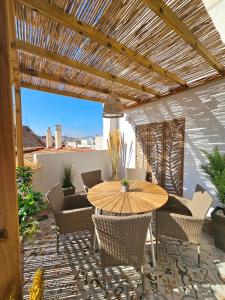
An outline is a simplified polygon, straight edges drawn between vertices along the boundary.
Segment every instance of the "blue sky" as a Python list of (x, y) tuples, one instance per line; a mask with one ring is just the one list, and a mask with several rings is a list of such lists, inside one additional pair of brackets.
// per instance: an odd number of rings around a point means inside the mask
[(53, 133), (56, 124), (62, 125), (62, 134), (67, 136), (80, 137), (102, 135), (102, 104), (90, 101), (86, 101), (64, 96), (22, 88), (22, 105), (23, 125), (27, 125), (36, 133), (40, 135), (44, 135), (46, 131), (47, 127), (51, 127)]

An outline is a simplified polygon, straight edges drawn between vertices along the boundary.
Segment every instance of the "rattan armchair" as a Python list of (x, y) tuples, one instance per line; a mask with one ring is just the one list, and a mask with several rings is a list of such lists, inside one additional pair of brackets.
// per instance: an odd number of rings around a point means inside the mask
[(117, 266), (131, 265), (141, 271), (143, 287), (144, 290), (144, 255), (145, 245), (147, 234), (148, 229), (151, 221), (152, 213), (139, 215), (131, 216), (117, 216), (95, 215), (92, 216), (97, 236), (100, 252), (101, 261), (103, 277), (103, 281), (106, 288), (106, 283), (105, 268)]
[(146, 177), (147, 173), (145, 169), (139, 168), (126, 168), (126, 178), (129, 180), (146, 180)]
[(187, 241), (193, 244), (197, 245), (198, 255), (198, 263), (200, 266), (200, 240), (203, 226), (204, 222), (207, 212), (211, 205), (212, 199), (208, 192), (204, 190), (201, 186), (197, 185), (192, 200), (185, 199), (175, 195), (170, 195), (168, 202), (166, 205), (156, 212), (156, 237), (157, 243), (159, 237), (163, 235), (179, 239), (180, 240)]
[(92, 219), (92, 215), (94, 211), (92, 206), (85, 196), (79, 195), (68, 196), (64, 197), (60, 182), (47, 192), (46, 197), (49, 203), (50, 209), (54, 216), (57, 230), (57, 254), (59, 251), (59, 242), (60, 234), (64, 234), (87, 230), (91, 231), (91, 241), (93, 241), (94, 231), (94, 225)]
[(102, 182), (103, 182), (101, 176), (101, 170), (94, 170), (96, 171), (84, 172), (86, 173), (81, 173), (81, 175), (83, 182), (85, 192), (87, 193), (89, 189), (98, 184)]

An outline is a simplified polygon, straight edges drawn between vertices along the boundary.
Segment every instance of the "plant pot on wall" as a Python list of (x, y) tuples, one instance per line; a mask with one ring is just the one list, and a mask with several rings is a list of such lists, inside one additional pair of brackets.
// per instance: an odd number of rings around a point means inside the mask
[(63, 188), (63, 190), (64, 196), (68, 196), (76, 194), (75, 193), (75, 187), (73, 186), (65, 188)]
[(213, 229), (214, 242), (216, 246), (217, 247), (225, 251), (225, 216), (224, 209), (220, 207), (216, 207), (212, 212), (211, 214)]
[(64, 196), (68, 196), (76, 194), (75, 193), (75, 188), (73, 184), (73, 175), (74, 177), (73, 168), (73, 164), (70, 160), (69, 162), (63, 162), (63, 166), (62, 181), (62, 185)]

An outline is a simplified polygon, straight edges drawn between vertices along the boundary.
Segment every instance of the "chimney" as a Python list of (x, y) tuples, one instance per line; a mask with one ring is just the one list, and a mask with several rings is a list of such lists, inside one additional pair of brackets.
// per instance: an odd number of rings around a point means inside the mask
[(55, 136), (55, 148), (57, 149), (61, 149), (62, 147), (62, 136), (61, 129), (61, 125), (56, 125)]
[(48, 127), (46, 134), (46, 148), (51, 148), (52, 146), (52, 138), (51, 127)]

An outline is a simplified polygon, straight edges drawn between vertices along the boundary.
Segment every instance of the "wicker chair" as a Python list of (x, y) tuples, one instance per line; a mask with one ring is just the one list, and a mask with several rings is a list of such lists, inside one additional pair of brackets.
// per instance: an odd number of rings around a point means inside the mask
[(170, 195), (168, 202), (166, 205), (156, 212), (156, 238), (157, 242), (159, 236), (164, 235), (171, 237), (176, 238), (180, 240), (187, 241), (193, 244), (197, 245), (198, 257), (198, 263), (200, 266), (200, 240), (203, 226), (206, 214), (212, 203), (212, 199), (208, 192), (204, 190), (201, 186), (197, 185), (192, 200), (185, 199), (175, 195)]
[(132, 216), (118, 216), (94, 215), (92, 216), (95, 227), (97, 237), (100, 251), (101, 263), (102, 267), (103, 281), (106, 288), (106, 281), (105, 268), (117, 266), (131, 265), (141, 271), (143, 287), (144, 291), (144, 256), (145, 244), (148, 230), (150, 222), (153, 214), (149, 213), (148, 214), (144, 214)]
[(137, 168), (126, 168), (126, 178), (129, 180), (146, 180), (146, 177), (147, 173), (145, 169)]
[(83, 182), (85, 192), (87, 193), (89, 189), (98, 184), (102, 182), (103, 182), (101, 176), (101, 170), (94, 170), (96, 171), (85, 172), (87, 173), (82, 173), (81, 175)]
[(91, 232), (91, 242), (93, 242), (94, 230), (94, 225), (92, 219), (92, 215), (94, 211), (92, 206), (85, 196), (78, 195), (68, 196), (64, 197), (60, 182), (51, 189), (47, 192), (46, 197), (49, 203), (50, 208), (54, 216), (57, 229), (57, 254), (59, 251), (59, 242), (60, 234), (72, 233), (73, 232), (88, 230)]

